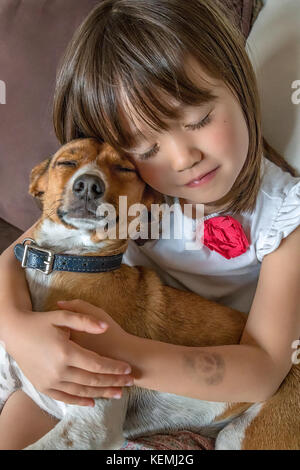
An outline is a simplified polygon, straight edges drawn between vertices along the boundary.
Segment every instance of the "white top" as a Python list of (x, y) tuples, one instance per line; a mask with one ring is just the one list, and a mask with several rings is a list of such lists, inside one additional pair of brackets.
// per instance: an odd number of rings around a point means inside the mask
[[(246, 213), (236, 214), (232, 216), (241, 223), (250, 245), (246, 252), (234, 258), (228, 259), (204, 246), (195, 251), (186, 248), (186, 244), (195, 238), (195, 221), (187, 217), (183, 213), (177, 197), (171, 200), (176, 203), (176, 209), (170, 218), (171, 224), (170, 239), (157, 239), (148, 241), (142, 246), (138, 246), (133, 240), (129, 240), (128, 247), (123, 257), (123, 263), (133, 266), (140, 265), (152, 268), (156, 271), (164, 284), (184, 290), (190, 290), (206, 298), (231, 307), (246, 313), (250, 311), (257, 285), (261, 264), (264, 256), (276, 250), (284, 238), (300, 225), (300, 177), (293, 177), (266, 158), (262, 160), (262, 183), (258, 195), (256, 207), (252, 214)], [(179, 218), (184, 227), (182, 239), (172, 238), (175, 217)], [(203, 220), (217, 216), (218, 212), (204, 217)], [(166, 196), (166, 201), (170, 198)]]

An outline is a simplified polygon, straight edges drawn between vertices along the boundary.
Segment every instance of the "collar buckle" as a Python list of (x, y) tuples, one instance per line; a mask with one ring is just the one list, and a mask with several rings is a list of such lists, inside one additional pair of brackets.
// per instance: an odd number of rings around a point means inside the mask
[[(24, 268), (28, 267), (26, 265), (28, 249), (35, 250), (41, 252), (47, 253), (47, 260), (44, 261), (45, 267), (45, 269), (42, 269), (36, 268), (36, 270), (41, 272), (46, 275), (50, 274), (53, 270), (54, 258), (55, 254), (52, 250), (41, 248), (37, 246), (35, 240), (34, 240), (30, 238), (25, 238), (22, 243), (24, 246), (24, 251), (22, 261), (22, 267)], [(30, 243), (25, 245), (25, 241), (30, 241)]]

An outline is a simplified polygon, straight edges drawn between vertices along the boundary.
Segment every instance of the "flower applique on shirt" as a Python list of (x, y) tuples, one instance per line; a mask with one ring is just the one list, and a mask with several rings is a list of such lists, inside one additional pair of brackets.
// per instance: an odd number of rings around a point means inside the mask
[(204, 230), (202, 232), (201, 223), (196, 224), (196, 239), (200, 241), (211, 250), (217, 252), (227, 259), (234, 258), (241, 255), (246, 252), (249, 247), (249, 243), (242, 226), (239, 221), (238, 221), (231, 216), (215, 216), (208, 219), (204, 220)]

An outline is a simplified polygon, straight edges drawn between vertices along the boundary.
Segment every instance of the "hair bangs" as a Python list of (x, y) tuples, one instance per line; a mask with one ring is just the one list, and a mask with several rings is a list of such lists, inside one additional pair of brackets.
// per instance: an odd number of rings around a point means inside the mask
[(117, 98), (118, 106), (118, 139), (120, 147), (124, 150), (128, 150), (135, 147), (140, 140), (147, 140), (147, 137), (153, 133), (158, 133), (170, 130), (170, 121), (174, 121), (179, 120), (182, 116), (182, 108), (187, 105), (192, 106), (201, 105), (216, 98), (210, 91), (196, 87), (192, 84), (188, 89), (189, 80), (185, 83), (178, 83), (178, 92), (173, 92), (171, 85), (167, 91), (161, 89), (161, 87), (153, 85), (153, 81), (149, 80), (149, 82), (143, 81), (141, 86), (123, 86), (122, 94)]
[(133, 69), (129, 75), (120, 73), (121, 67), (118, 63), (119, 74), (117, 80), (119, 86), (106, 87), (101, 90), (102, 95), (101, 104), (107, 103), (105, 114), (106, 118), (102, 123), (102, 129), (101, 133), (110, 144), (118, 150), (126, 152), (136, 147), (140, 140), (147, 140), (147, 136), (169, 130), (171, 121), (179, 120), (182, 115), (182, 107), (187, 106), (200, 106), (217, 98), (215, 94), (207, 88), (201, 87), (201, 85), (192, 83), (188, 76), (180, 69), (175, 69), (171, 66), (168, 74), (170, 78), (162, 87), (162, 81), (157, 77), (166, 72), (165, 67), (163, 72), (159, 67), (151, 73), (136, 76)]

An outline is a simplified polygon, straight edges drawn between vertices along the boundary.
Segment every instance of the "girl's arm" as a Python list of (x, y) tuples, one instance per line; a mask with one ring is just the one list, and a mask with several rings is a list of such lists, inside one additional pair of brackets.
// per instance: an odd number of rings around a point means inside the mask
[(275, 251), (265, 256), (263, 260), (257, 289), (240, 344), (214, 347), (186, 347), (133, 337), (131, 354), (125, 358), (140, 370), (139, 377), (135, 379), (135, 385), (147, 388), (210, 401), (249, 402), (263, 401), (274, 395), (293, 365), (292, 358), (295, 352), (293, 348), (300, 336), (300, 226), (281, 242), (281, 245)]
[(131, 378), (125, 371), (130, 364), (124, 362), (100, 356), (84, 348), (80, 348), (70, 340), (70, 330), (77, 330), (92, 334), (100, 334), (108, 329), (99, 327), (99, 319), (91, 315), (76, 315), (60, 310), (49, 312), (32, 312), (32, 305), (24, 270), (15, 258), (13, 250), (16, 243), (21, 243), (25, 238), (33, 236), (35, 224), (29, 229), (1, 254), (0, 259), (0, 340), (10, 355), (14, 358), (28, 378), (38, 390), (53, 398), (72, 404), (87, 405), (93, 405), (94, 401), (90, 397), (111, 397), (118, 392), (122, 392), (122, 388)]
[(18, 310), (32, 310), (32, 305), (26, 279), (24, 273), (24, 271), (20, 264), (16, 262), (13, 250), (15, 244), (20, 243), (26, 238), (32, 238), (36, 223), (25, 232), (11, 245), (0, 255), (0, 299), (1, 303), (0, 318), (0, 336), (3, 337), (6, 326), (9, 330), (9, 323), (14, 317)]

